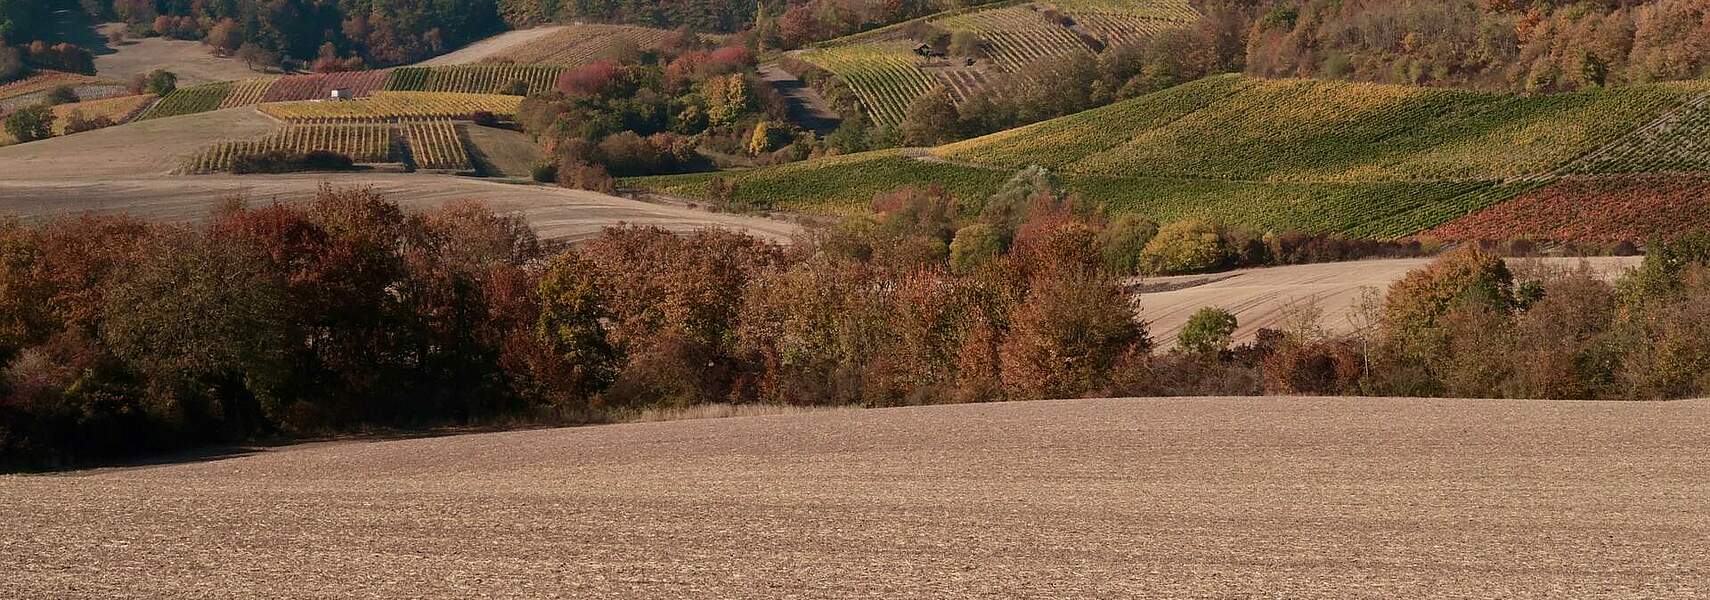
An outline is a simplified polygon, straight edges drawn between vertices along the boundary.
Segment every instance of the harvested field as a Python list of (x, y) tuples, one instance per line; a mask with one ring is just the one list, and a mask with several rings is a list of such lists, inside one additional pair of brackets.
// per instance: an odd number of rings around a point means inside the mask
[[(104, 78), (126, 81), (138, 74), (145, 74), (157, 69), (170, 70), (178, 76), (178, 86), (185, 87), (206, 83), (255, 77), (257, 73), (240, 60), (212, 55), (210, 47), (198, 41), (187, 41), (156, 37), (154, 38), (130, 39), (112, 48), (113, 52), (97, 53), (94, 60), (98, 75)], [(100, 33), (103, 37), (114, 28), (124, 29), (123, 23), (110, 23), (101, 25)]]
[(566, 30), (571, 26), (544, 26), (524, 30), (508, 31), (473, 43), (457, 50), (417, 63), (421, 66), (441, 66), (477, 63), (489, 58), (495, 57)]
[(8, 517), (8, 542), (0, 545), (0, 596), (37, 598), (608, 597), (835, 598), (1702, 598), (1708, 592), (1710, 513), (1710, 401), (1619, 403), (1471, 400), (1221, 398), (1152, 400), (1086, 400), (826, 412), (383, 441), (314, 444), (200, 462), (0, 479), (0, 508)]
[[(1354, 320), (1364, 288), (1374, 288), (1381, 292), (1412, 270), (1428, 265), (1432, 258), (1358, 261), (1239, 270), (1219, 274), (1145, 278), (1135, 280), (1141, 287), (1141, 318), (1149, 322), (1151, 337), (1163, 347), (1173, 347), (1176, 335), (1195, 311), (1210, 305), (1235, 313), (1240, 325), (1235, 337), (1238, 342), (1250, 341), (1259, 328), (1281, 328), (1293, 307), (1315, 303), (1323, 310), (1320, 326), (1333, 333), (1349, 333), (1358, 329)], [(1585, 258), (1510, 259), (1510, 265), (1517, 270), (1534, 266), (1574, 268), (1583, 261), (1598, 273), (1610, 279), (1639, 264), (1643, 257), (1595, 257)]]

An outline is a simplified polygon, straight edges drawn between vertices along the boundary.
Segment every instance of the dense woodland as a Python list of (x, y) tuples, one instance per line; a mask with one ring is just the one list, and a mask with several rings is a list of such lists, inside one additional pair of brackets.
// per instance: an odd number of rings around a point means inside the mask
[[(0, 230), (0, 461), (15, 467), (80, 463), (200, 443), (240, 442), (386, 427), (598, 420), (625, 410), (717, 402), (871, 406), (1108, 395), (1295, 393), (1637, 399), (1670, 398), (1710, 393), (1710, 237), (1655, 244), (1643, 267), (1613, 286), (1579, 270), (1511, 272), (1498, 257), (1467, 247), (1373, 295), (1360, 335), (1328, 336), (1310, 308), (1249, 344), (1231, 346), (1235, 317), (1213, 309), (1196, 315), (1171, 352), (1158, 352), (1117, 273), (1136, 260), (1167, 265), (1242, 252), (1191, 225), (1156, 228), (1130, 220), (1111, 222), (1025, 173), (990, 199), (957, 199), (932, 190), (904, 190), (875, 199), (876, 214), (819, 231), (787, 246), (716, 230), (682, 237), (654, 229), (620, 228), (572, 249), (548, 249), (518, 220), (467, 202), (415, 215), (368, 191), (327, 189), (309, 205), (226, 206), (200, 225), (157, 225), (119, 216), (67, 217), (34, 228), (7, 222)], [(1302, 250), (1271, 238), (1260, 253)]]

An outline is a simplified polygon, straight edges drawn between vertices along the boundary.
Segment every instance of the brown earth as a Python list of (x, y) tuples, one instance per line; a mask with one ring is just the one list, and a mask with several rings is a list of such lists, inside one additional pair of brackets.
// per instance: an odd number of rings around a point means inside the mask
[(660, 226), (677, 232), (718, 226), (746, 231), (770, 239), (785, 240), (800, 229), (796, 225), (775, 220), (646, 203), (592, 192), (545, 186), (505, 184), (472, 178), (414, 173), (326, 173), (283, 175), (242, 175), (175, 176), (170, 173), (188, 156), (219, 140), (247, 139), (275, 128), (279, 123), (248, 106), (199, 114), (150, 120), (40, 141), (0, 148), (0, 213), (29, 220), (88, 211), (123, 212), (158, 221), (190, 221), (204, 217), (226, 197), (242, 195), (254, 202), (299, 201), (311, 198), (322, 182), (342, 186), (372, 186), (407, 208), (429, 209), (449, 201), (473, 198), (487, 202), (498, 212), (521, 212), (545, 239), (580, 239), (597, 235), (602, 228), (620, 223)]
[(1249, 398), (1245, 399), (1087, 400), (831, 412), (299, 446), (204, 462), (1, 479), (0, 596), (23, 598), (697, 597), (702, 598), (1703, 598), (1710, 594), (1710, 511), (1710, 401), (1627, 403), (1467, 400)]
[(509, 31), (480, 40), (457, 50), (423, 61), (418, 65), (427, 66), (440, 66), (478, 63), (485, 59), (496, 56), (567, 29), (570, 26), (544, 26), (523, 30)]
[[(243, 61), (212, 55), (210, 47), (198, 41), (175, 40), (161, 37), (150, 38), (128, 39), (116, 46), (111, 47), (112, 52), (96, 54), (95, 61), (97, 73), (102, 78), (126, 81), (138, 74), (145, 74), (157, 69), (168, 70), (177, 75), (179, 88), (206, 83), (258, 77), (264, 73), (252, 70)], [(112, 30), (125, 28), (123, 23), (109, 23), (101, 25), (98, 32), (103, 36)]]
[[(1351, 333), (1363, 327), (1358, 310), (1365, 289), (1373, 289), (1381, 292), (1413, 270), (1429, 265), (1431, 258), (1374, 260), (1248, 269), (1216, 274), (1135, 279), (1142, 292), (1140, 298), (1141, 318), (1149, 322), (1149, 332), (1162, 348), (1174, 346), (1175, 338), (1192, 314), (1208, 305), (1232, 312), (1238, 319), (1237, 341), (1250, 341), (1259, 328), (1281, 329), (1298, 306), (1316, 305), (1323, 312), (1317, 324), (1329, 333)], [(1604, 278), (1612, 279), (1640, 263), (1643, 257), (1594, 257), (1584, 258), (1510, 259), (1510, 266), (1517, 271), (1536, 268), (1576, 268), (1583, 262)]]

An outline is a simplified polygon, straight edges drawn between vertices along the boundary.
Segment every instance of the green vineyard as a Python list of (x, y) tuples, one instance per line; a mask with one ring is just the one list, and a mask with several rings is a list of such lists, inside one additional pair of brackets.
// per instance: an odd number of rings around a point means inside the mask
[(565, 67), (549, 65), (457, 65), (459, 66), (407, 67), (393, 70), (387, 80), (385, 89), (391, 91), (411, 91), (480, 94), (541, 95), (549, 93), (554, 89), (557, 78)]
[[(893, 127), (901, 122), (909, 105), (916, 99), (942, 84), (959, 103), (993, 80), (995, 74), (1024, 72), (1026, 66), (1041, 61), (1136, 42), (1163, 30), (1189, 23), (1199, 15), (1185, 0), (1082, 0), (1068, 3), (1007, 1), (955, 10), (830, 41), (797, 52), (796, 56), (842, 78), (860, 99), (872, 122)], [(958, 58), (923, 58), (912, 51), (917, 42), (903, 33), (912, 25), (917, 26), (923, 21), (944, 32), (972, 32), (980, 40), (983, 58), (971, 65)]]
[(200, 113), (219, 109), (222, 103), (234, 87), (231, 82), (220, 82), (178, 89), (163, 98), (138, 117), (141, 120)]
[(1710, 93), (1705, 93), (1647, 126), (1620, 140), (1591, 153), (1564, 169), (1564, 173), (1579, 174), (1686, 173), (1710, 172)]
[(1070, 29), (1046, 18), (1037, 6), (1029, 4), (1012, 7), (965, 13), (936, 20), (932, 23), (950, 31), (969, 31), (978, 35), (987, 45), (986, 54), (1005, 72), (1019, 72), (1025, 65), (1044, 59), (1090, 50)]
[(403, 124), (404, 137), (417, 168), (432, 170), (467, 171), (472, 169), (469, 155), (454, 122), (442, 120), (434, 121), (408, 122)]
[(1066, 172), (1120, 176), (1153, 176), (1265, 181), (1340, 181), (1497, 180), (1547, 173), (1586, 153), (1601, 147), (1673, 110), (1696, 95), (1684, 86), (1635, 86), (1547, 96), (1520, 96), (1418, 87), (1302, 80), (1261, 80), (1222, 75), (1080, 114), (939, 148), (935, 154), (949, 159), (1013, 169), (1036, 163)]
[[(865, 210), (874, 195), (906, 185), (939, 184), (965, 200), (986, 196), (1015, 170), (1031, 165), (1049, 166), (1078, 195), (1115, 213), (1137, 213), (1163, 222), (1198, 216), (1266, 230), (1307, 230), (1380, 238), (1408, 236), (1553, 187), (1565, 173), (1699, 175), (1709, 172), (1710, 83), (1641, 85), (1553, 95), (1519, 96), (1416, 87), (1217, 76), (1078, 114), (937, 148), (926, 158), (893, 151), (860, 154), (721, 174), (740, 203), (805, 212), (847, 214)], [(704, 198), (709, 175), (629, 179), (625, 185)], [(1588, 196), (1577, 192), (1548, 196), (1560, 212), (1577, 210), (1560, 199)], [(1510, 230), (1519, 218), (1509, 214), (1499, 221)], [(1679, 193), (1656, 201), (1681, 203)], [(1603, 209), (1606, 215), (1626, 214), (1618, 207)], [(1479, 224), (1476, 232), (1499, 229)]]
[(916, 98), (932, 90), (938, 83), (919, 68), (907, 42), (890, 42), (814, 49), (803, 53), (801, 57), (838, 75), (856, 92), (874, 123), (894, 126), (902, 121), (909, 105)]
[(186, 161), (180, 172), (188, 174), (197, 174), (229, 171), (236, 160), (242, 157), (277, 151), (304, 153), (315, 151), (328, 151), (348, 156), (356, 163), (390, 163), (393, 152), (393, 130), (390, 125), (374, 125), (287, 125), (256, 139), (224, 142), (213, 145)]

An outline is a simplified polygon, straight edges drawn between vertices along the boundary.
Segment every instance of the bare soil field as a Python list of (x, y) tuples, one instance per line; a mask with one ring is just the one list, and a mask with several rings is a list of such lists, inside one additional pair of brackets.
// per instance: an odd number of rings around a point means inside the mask
[[(109, 52), (98, 52), (95, 58), (97, 73), (100, 77), (127, 82), (131, 77), (158, 69), (170, 70), (178, 76), (178, 86), (185, 87), (205, 83), (242, 79), (260, 76), (259, 72), (252, 70), (242, 61), (214, 56), (209, 47), (198, 41), (175, 40), (161, 37), (130, 39), (110, 48)], [(123, 29), (122, 23), (108, 23), (101, 26), (98, 30), (103, 37), (114, 28)]]
[(27, 598), (717, 597), (722, 598), (1702, 598), (1710, 594), (1710, 511), (1710, 401), (1619, 403), (1470, 400), (1221, 398), (1064, 401), (823, 412), (290, 447), (202, 462), (0, 478), (0, 512), (8, 516), (0, 551), (0, 596)]
[[(1143, 291), (1140, 298), (1141, 318), (1149, 322), (1152, 338), (1163, 347), (1174, 346), (1176, 336), (1193, 313), (1208, 305), (1231, 311), (1238, 319), (1237, 341), (1250, 341), (1259, 328), (1281, 328), (1294, 306), (1315, 303), (1323, 312), (1319, 325), (1332, 334), (1355, 332), (1357, 311), (1364, 288), (1374, 288), (1381, 292), (1413, 270), (1429, 265), (1431, 258), (1357, 261), (1238, 270), (1220, 274), (1145, 278), (1136, 281)], [(1612, 279), (1642, 262), (1642, 257), (1510, 259), (1510, 267), (1517, 270), (1533, 268), (1576, 268), (1582, 261), (1601, 276)]]
[[(427, 209), (458, 199), (480, 199), (499, 211), (523, 213), (543, 238), (577, 240), (597, 235), (604, 227), (621, 223), (659, 226), (676, 232), (718, 226), (747, 231), (769, 239), (786, 240), (799, 229), (793, 224), (764, 218), (653, 204), (591, 192), (544, 186), (511, 185), (477, 179), (430, 174), (369, 172), (231, 176), (225, 175), (177, 176), (169, 174), (188, 156), (221, 139), (248, 139), (277, 127), (278, 122), (247, 106), (193, 115), (155, 119), (0, 149), (0, 213), (29, 220), (87, 211), (124, 212), (157, 221), (190, 221), (202, 218), (224, 198), (243, 195), (253, 202), (292, 202), (310, 199), (322, 182), (340, 186), (371, 186), (407, 208)], [(495, 142), (482, 148), (505, 149), (505, 143)]]
[(427, 66), (440, 66), (478, 63), (485, 59), (500, 55), (569, 28), (569, 26), (544, 26), (523, 30), (509, 31), (480, 40), (457, 50), (423, 61), (418, 65)]

